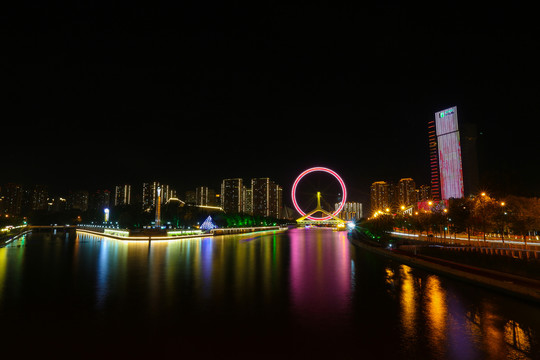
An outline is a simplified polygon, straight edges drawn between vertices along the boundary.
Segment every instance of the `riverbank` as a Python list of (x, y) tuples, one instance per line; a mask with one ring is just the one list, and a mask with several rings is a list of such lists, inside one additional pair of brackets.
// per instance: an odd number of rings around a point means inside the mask
[(391, 250), (380, 247), (363, 240), (349, 237), (349, 241), (357, 247), (386, 257), (402, 263), (409, 266), (418, 268), (432, 272), (441, 275), (464, 281), (493, 290), (517, 297), (529, 301), (540, 303), (540, 281), (525, 277), (455, 262), (423, 255), (417, 255), (396, 249)]
[(27, 234), (31, 232), (31, 230), (28, 230), (27, 227), (23, 227), (10, 232), (8, 232), (0, 235), (0, 248), (5, 246), (22, 236)]
[(202, 232), (186, 234), (179, 234), (183, 231), (141, 232), (134, 236), (129, 231), (117, 230), (102, 229), (98, 231), (81, 228), (77, 228), (77, 232), (100, 236), (111, 239), (125, 241), (162, 241), (177, 240), (193, 238), (210, 237), (224, 235), (244, 234), (271, 231), (285, 231), (288, 229), (277, 226), (266, 226), (264, 227), (236, 228), (222, 228), (214, 229), (209, 232)]

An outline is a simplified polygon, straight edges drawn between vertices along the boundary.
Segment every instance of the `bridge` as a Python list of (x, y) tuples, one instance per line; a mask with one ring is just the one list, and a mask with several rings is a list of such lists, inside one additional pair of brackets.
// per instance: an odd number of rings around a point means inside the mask
[[(323, 209), (320, 202), (321, 197), (321, 193), (317, 191), (317, 205), (315, 209), (301, 217), (296, 220), (297, 224), (303, 226), (333, 226), (337, 228), (345, 228), (346, 222), (335, 215)], [(324, 216), (321, 218), (315, 218), (312, 216), (318, 212), (321, 212)]]
[(59, 230), (59, 229), (63, 230), (76, 229), (77, 227), (77, 225), (29, 225), (26, 227), (30, 230), (48, 229), (53, 230)]

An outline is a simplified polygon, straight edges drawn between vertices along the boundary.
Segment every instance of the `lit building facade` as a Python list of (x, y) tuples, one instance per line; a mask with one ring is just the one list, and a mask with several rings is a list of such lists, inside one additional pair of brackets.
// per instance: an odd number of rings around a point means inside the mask
[(419, 189), (418, 190), (418, 197), (417, 201), (426, 201), (431, 198), (431, 187), (428, 185), (421, 185)]
[(142, 204), (143, 210), (149, 212), (154, 209), (157, 203), (157, 190), (159, 183), (155, 181), (153, 182), (143, 183), (142, 196)]
[(245, 187), (244, 185), (243, 194), (243, 212), (246, 214), (253, 215), (253, 195), (252, 188), (250, 187)]
[(460, 140), (460, 136), (458, 122), (457, 107), (450, 108), (436, 112), (434, 120), (429, 123), (430, 158), (431, 174), (431, 187), (433, 200), (447, 200), (451, 198), (464, 198), (464, 189)]
[(156, 209), (158, 198), (158, 188), (160, 188), (161, 203), (164, 204), (171, 198), (176, 198), (176, 191), (172, 189), (169, 185), (164, 184), (160, 184), (157, 180), (153, 182), (143, 183), (142, 200), (142, 204), (143, 210), (149, 212)]
[(131, 185), (124, 184), (126, 185), (119, 185), (115, 187), (115, 199), (114, 204), (115, 206), (126, 205), (130, 205), (131, 203)]
[(384, 210), (390, 207), (391, 204), (390, 199), (390, 187), (388, 183), (384, 181), (379, 181), (372, 183), (370, 192), (371, 208), (371, 212), (373, 213), (379, 210)]
[[(48, 187), (45, 185), (35, 185), (33, 187), (31, 196), (32, 210), (45, 210), (47, 209)], [(87, 194), (87, 203), (88, 201), (88, 192)]]
[(268, 178), (256, 178), (251, 180), (252, 206), (252, 215), (259, 216), (280, 218), (282, 199), (282, 188), (273, 181)]
[[(362, 218), (363, 216), (362, 204), (358, 202), (346, 202), (342, 210), (339, 214), (338, 217), (343, 220), (348, 221), (356, 221)], [(336, 203), (335, 206), (335, 210), (339, 209), (340, 203)]]
[(414, 180), (411, 178), (402, 178), (397, 185), (397, 198), (398, 196), (397, 202), (399, 207), (412, 205), (417, 202), (416, 187)]
[(3, 206), (3, 212), (10, 215), (20, 215), (22, 210), (23, 198), (23, 186), (20, 184), (12, 183), (8, 183), (2, 188)]
[(200, 186), (195, 189), (195, 204), (205, 206), (209, 205), (209, 191), (208, 187), (204, 186)]
[(70, 192), (69, 197), (69, 205), (68, 205), (71, 209), (78, 210), (84, 212), (88, 210), (89, 200), (89, 195), (88, 191), (84, 190), (76, 190), (78, 191), (74, 191)]
[(223, 179), (221, 186), (221, 207), (225, 213), (243, 213), (243, 180), (240, 178), (235, 178), (233, 179)]

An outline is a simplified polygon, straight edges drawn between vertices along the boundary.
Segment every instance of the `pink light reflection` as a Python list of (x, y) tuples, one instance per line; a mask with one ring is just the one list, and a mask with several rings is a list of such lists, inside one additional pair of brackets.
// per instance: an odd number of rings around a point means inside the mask
[(351, 262), (349, 254), (349, 244), (345, 232), (337, 232), (327, 229), (297, 229), (290, 231), (291, 258), (290, 271), (291, 296), (294, 312), (302, 317), (309, 317), (313, 320), (331, 318), (337, 315), (345, 315), (350, 311), (351, 289)]

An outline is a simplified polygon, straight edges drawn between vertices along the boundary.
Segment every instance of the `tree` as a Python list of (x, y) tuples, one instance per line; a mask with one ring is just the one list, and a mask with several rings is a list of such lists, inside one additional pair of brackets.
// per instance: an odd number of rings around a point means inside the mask
[(483, 234), (484, 245), (486, 242), (486, 233), (493, 224), (493, 220), (497, 210), (500, 210), (499, 205), (495, 200), (484, 193), (480, 195), (473, 198), (472, 215), (472, 223), (475, 228), (480, 230)]
[(531, 233), (533, 233), (540, 228), (540, 202), (538, 198), (529, 198), (514, 196), (509, 196), (505, 199), (505, 203), (509, 220), (509, 227), (513, 233), (523, 236), (526, 247), (527, 236)]
[(448, 216), (450, 222), (453, 228), (453, 233), (458, 233), (467, 232), (469, 243), (470, 241), (470, 232), (472, 224), (472, 215), (473, 203), (470, 198), (461, 198), (457, 199), (452, 199), (449, 201)]

